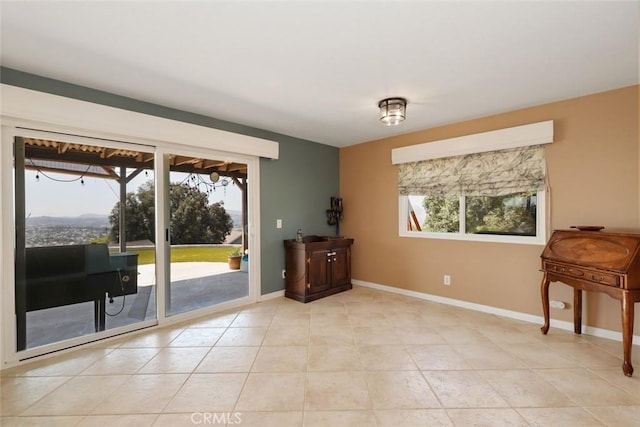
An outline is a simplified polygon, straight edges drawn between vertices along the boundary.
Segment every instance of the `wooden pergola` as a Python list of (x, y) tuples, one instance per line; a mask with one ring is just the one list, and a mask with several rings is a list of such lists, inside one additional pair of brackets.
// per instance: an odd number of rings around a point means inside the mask
[[(124, 222), (124, 211), (127, 183), (144, 171), (154, 169), (154, 154), (127, 149), (100, 147), (100, 146), (32, 138), (19, 138), (24, 145), (24, 169), (110, 179), (119, 183), (121, 212), (120, 217), (120, 248), (123, 253), (126, 249), (126, 240)], [(171, 155), (169, 161), (171, 171), (208, 176), (215, 172), (221, 177), (228, 177), (242, 190), (242, 240), (243, 250), (248, 248), (247, 229), (247, 164), (185, 156)]]

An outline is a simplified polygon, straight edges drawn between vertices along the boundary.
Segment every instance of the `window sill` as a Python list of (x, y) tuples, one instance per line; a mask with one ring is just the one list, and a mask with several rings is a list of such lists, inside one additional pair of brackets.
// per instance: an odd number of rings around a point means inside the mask
[(544, 246), (546, 243), (546, 239), (541, 236), (519, 236), (509, 235), (487, 234), (471, 234), (449, 233), (444, 233), (409, 231), (400, 231), (399, 237), (422, 238), (432, 239), (451, 240), (500, 243), (502, 243), (536, 245)]

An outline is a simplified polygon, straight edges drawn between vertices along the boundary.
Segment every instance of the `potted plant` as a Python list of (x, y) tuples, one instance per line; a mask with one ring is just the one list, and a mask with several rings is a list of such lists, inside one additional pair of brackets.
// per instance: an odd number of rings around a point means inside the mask
[(243, 252), (241, 247), (234, 247), (232, 251), (228, 254), (228, 261), (229, 269), (234, 270), (239, 270)]

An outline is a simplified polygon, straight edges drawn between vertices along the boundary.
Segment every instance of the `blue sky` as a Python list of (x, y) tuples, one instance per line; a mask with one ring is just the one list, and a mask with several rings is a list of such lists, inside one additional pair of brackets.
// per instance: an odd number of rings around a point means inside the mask
[[(90, 177), (84, 177), (84, 185), (78, 180), (71, 182), (58, 182), (49, 178), (67, 181), (76, 180), (78, 176), (45, 172), (40, 174), (39, 180), (36, 180), (36, 171), (25, 171), (26, 199), (26, 216), (76, 216), (84, 214), (97, 214), (108, 215), (113, 207), (119, 200), (119, 186), (116, 181)], [(242, 211), (241, 192), (235, 185), (231, 184), (225, 188), (216, 188), (209, 199), (211, 203), (223, 200), (225, 208), (230, 211)], [(147, 177), (143, 172), (130, 182), (127, 187), (128, 192), (134, 191), (145, 181), (153, 178), (151, 171)], [(187, 174), (172, 174), (171, 182), (181, 182)]]

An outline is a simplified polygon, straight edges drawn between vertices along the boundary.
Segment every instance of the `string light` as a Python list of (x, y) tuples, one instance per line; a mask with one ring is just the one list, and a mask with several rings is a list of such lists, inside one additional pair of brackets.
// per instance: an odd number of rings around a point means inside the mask
[[(204, 192), (208, 196), (215, 192), (217, 187), (222, 187), (224, 190), (224, 196), (226, 196), (226, 188), (231, 181), (228, 177), (226, 177), (216, 182), (208, 182), (203, 179), (199, 174), (190, 173), (181, 183), (181, 184), (186, 182), (189, 186), (197, 189)], [(200, 189), (204, 186), (204, 190)]]
[(84, 185), (84, 181), (83, 178), (86, 173), (94, 166), (90, 164), (77, 178), (66, 180), (54, 178), (48, 175), (44, 172), (35, 164), (31, 158), (26, 158), (29, 160), (30, 164), (36, 171), (36, 181), (40, 182), (39, 181), (41, 175), (44, 177), (56, 182), (72, 182), (80, 180), (82, 185)]

